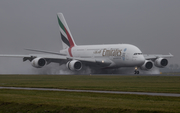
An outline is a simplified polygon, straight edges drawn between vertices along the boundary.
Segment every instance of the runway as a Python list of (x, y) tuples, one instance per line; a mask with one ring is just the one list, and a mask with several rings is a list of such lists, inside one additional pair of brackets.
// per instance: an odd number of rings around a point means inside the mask
[(31, 90), (46, 91), (59, 91), (74, 92), (83, 92), (96, 93), (100, 93), (115, 94), (129, 94), (138, 95), (142, 95), (157, 96), (163, 96), (176, 97), (180, 97), (180, 94), (166, 93), (156, 93), (140, 92), (130, 92), (114, 91), (106, 91), (90, 90), (77, 90), (65, 89), (61, 89), (45, 88), (31, 88), (15, 87), (0, 87), (0, 89), (7, 89), (22, 90)]

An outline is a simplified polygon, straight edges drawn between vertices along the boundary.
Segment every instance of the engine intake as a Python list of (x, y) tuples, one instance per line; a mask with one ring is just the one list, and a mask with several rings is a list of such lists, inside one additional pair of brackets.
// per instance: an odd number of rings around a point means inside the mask
[(74, 70), (78, 71), (82, 69), (82, 63), (80, 61), (76, 60), (74, 60), (67, 62), (67, 64), (66, 65), (69, 70), (76, 71)]
[(156, 59), (154, 64), (155, 64), (156, 67), (162, 68), (168, 65), (168, 60), (163, 58), (159, 58), (157, 59)]
[(142, 70), (148, 70), (152, 69), (153, 65), (153, 62), (149, 60), (146, 60), (142, 66), (141, 67)]
[(46, 60), (43, 58), (36, 58), (31, 61), (33, 67), (37, 68), (41, 68), (46, 65)]

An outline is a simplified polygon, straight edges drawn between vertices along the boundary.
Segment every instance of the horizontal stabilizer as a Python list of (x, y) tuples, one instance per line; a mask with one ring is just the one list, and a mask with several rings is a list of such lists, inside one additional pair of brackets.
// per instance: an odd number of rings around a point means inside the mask
[(25, 50), (37, 52), (46, 53), (53, 54), (67, 56), (65, 54), (57, 53), (59, 52), (46, 51), (41, 50), (29, 49), (25, 49)]

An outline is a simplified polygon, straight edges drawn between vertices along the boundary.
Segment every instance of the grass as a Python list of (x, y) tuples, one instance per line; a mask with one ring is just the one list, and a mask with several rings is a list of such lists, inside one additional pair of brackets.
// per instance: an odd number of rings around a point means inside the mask
[(170, 93), (180, 93), (180, 76), (111, 76), (95, 75), (91, 76), (87, 75), (0, 75), (0, 86), (29, 87), (38, 87), (53, 88), (72, 89), (99, 90), (103, 90), (124, 91), (130, 91), (145, 92), (149, 92)]
[(34, 113), (35, 112), (53, 112), (57, 113), (61, 112), (66, 113), (79, 112), (81, 113), (100, 112), (106, 113), (111, 112), (128, 112), (126, 113), (133, 112), (138, 113), (138, 112), (142, 113), (147, 112), (151, 113), (152, 112), (180, 112), (180, 98), (176, 97), (170, 97), (150, 96), (130, 95), (108, 94), (86, 93), (63, 92), (43, 91), (34, 91), (14, 90), (0, 90), (0, 112), (6, 113), (13, 112), (20, 112), (18, 113), (30, 112)]
[[(146, 113), (173, 112), (180, 112), (180, 97), (166, 97), (156, 96), (134, 95), (112, 94), (86, 93), (74, 92), (39, 91), (13, 90), (0, 89), (0, 113), (7, 113), (11, 112), (16, 113), (42, 113), (46, 112), (55, 113), (90, 113), (94, 112), (111, 113), (117, 113), (121, 112), (130, 113), (128, 112), (137, 113), (141, 113), (148, 112)], [(28, 75), (0, 75), (0, 86), (9, 87), (26, 87), (57, 88), (70, 89), (103, 90), (126, 91), (150, 92), (173, 93), (180, 93), (180, 76), (121, 76), (95, 75), (91, 76), (87, 75)]]

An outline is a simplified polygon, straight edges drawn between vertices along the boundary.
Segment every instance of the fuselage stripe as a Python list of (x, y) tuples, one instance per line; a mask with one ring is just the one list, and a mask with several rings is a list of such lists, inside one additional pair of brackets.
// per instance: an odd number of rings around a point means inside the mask
[(71, 47), (67, 50), (69, 51), (69, 55), (72, 57), (73, 57), (72, 54), (72, 47), (74, 47), (74, 44), (71, 37), (66, 28), (65, 29), (69, 42), (70, 46)]
[[(72, 57), (72, 50), (71, 52), (72, 48), (73, 46), (74, 48), (74, 43), (68, 31), (59, 18), (60, 17), (56, 17), (58, 18), (58, 22), (61, 29), (66, 33), (67, 37), (67, 38), (61, 34), (61, 35), (63, 42), (69, 46), (68, 51), (70, 56)], [(67, 39), (68, 37), (68, 41)], [(66, 39), (65, 40), (65, 38), (66, 38)], [(69, 42), (69, 43), (68, 44), (68, 42)]]
[(65, 32), (65, 28), (61, 21), (60, 20), (58, 16), (57, 19), (58, 17), (58, 22), (61, 29)]
[(61, 38), (64, 43), (70, 47), (69, 41), (67, 39), (60, 31)]

